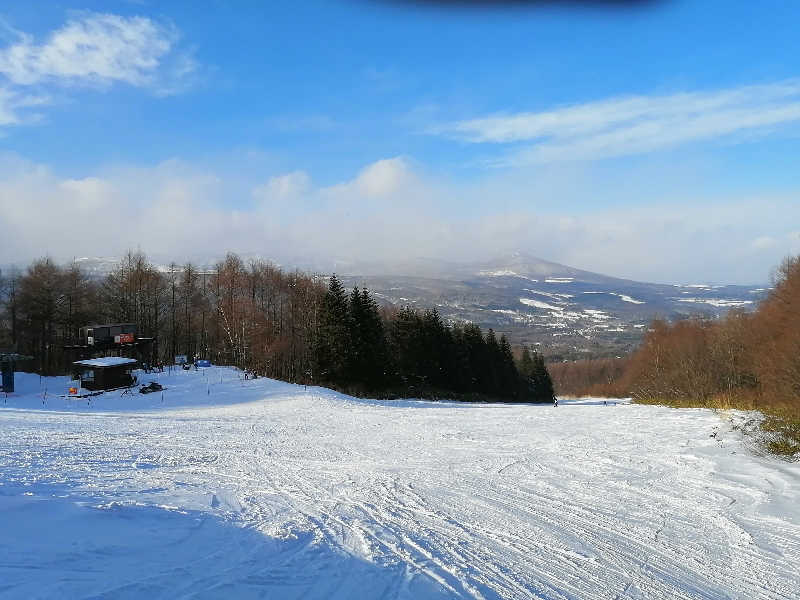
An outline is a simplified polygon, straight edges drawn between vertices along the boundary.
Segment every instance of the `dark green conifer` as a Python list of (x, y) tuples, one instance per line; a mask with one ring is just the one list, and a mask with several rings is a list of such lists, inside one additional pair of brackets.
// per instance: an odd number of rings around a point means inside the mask
[(344, 289), (334, 273), (330, 280), (328, 289), (323, 299), (319, 321), (319, 327), (315, 344), (315, 362), (319, 380), (337, 383), (345, 383), (348, 375), (348, 368), (351, 362), (350, 353), (351, 346), (350, 335), (351, 330), (348, 300)]
[(535, 395), (535, 401), (539, 401), (548, 402), (553, 400), (555, 396), (552, 380), (546, 367), (543, 356), (536, 351), (533, 356), (533, 374), (532, 379), (534, 383)]
[(529, 348), (526, 344), (522, 349), (522, 353), (520, 361), (519, 370), (520, 374), (524, 377), (530, 378), (533, 373), (533, 362)]

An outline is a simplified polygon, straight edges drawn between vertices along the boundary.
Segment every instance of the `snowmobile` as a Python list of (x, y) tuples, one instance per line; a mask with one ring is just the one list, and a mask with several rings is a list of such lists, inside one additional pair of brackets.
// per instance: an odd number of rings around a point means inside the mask
[(144, 394), (160, 391), (164, 389), (162, 385), (156, 382), (152, 381), (148, 385), (144, 385), (139, 389), (139, 393)]

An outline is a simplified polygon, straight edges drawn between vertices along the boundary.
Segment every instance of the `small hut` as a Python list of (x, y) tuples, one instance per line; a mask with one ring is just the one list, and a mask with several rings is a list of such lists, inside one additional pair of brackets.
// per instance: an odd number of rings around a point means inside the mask
[(110, 354), (125, 355), (136, 358), (143, 363), (152, 363), (156, 340), (152, 337), (140, 337), (137, 333), (137, 326), (133, 323), (114, 323), (110, 324), (91, 325), (80, 328), (78, 337), (73, 344), (64, 345), (66, 365), (77, 361), (92, 359), (96, 355)]
[(73, 363), (73, 379), (80, 379), (80, 387), (89, 390), (108, 390), (131, 386), (136, 382), (132, 372), (138, 362), (134, 359), (122, 357), (105, 357), (77, 361)]

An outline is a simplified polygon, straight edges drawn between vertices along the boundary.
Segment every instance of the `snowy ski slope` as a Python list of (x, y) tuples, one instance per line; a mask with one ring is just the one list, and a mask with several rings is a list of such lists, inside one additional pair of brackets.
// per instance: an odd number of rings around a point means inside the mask
[(121, 396), (116, 392), (87, 402), (53, 397), (66, 389), (66, 379), (18, 375), (18, 393), (0, 405), (0, 598), (482, 598), (613, 599), (617, 598), (800, 599), (800, 466), (757, 455), (726, 418), (705, 410), (679, 410), (587, 400), (560, 403), (559, 407), (363, 401), (325, 390), (266, 380), (243, 381), (235, 369), (217, 368), (156, 376), (167, 388), (164, 394)]

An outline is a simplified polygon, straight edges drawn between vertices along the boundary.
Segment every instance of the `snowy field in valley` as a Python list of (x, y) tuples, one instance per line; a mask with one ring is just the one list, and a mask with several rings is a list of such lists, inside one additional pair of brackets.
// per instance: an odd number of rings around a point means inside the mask
[(53, 397), (66, 391), (67, 379), (17, 374), (18, 391), (0, 406), (0, 598), (344, 598), (544, 598), (548, 599), (635, 598), (800, 598), (800, 465), (758, 455), (726, 417), (704, 410), (681, 410), (589, 400), (562, 402), (559, 407), (358, 400), (330, 391), (267, 380), (243, 381), (233, 368), (152, 375), (167, 387), (164, 396), (107, 394), (89, 401)]

